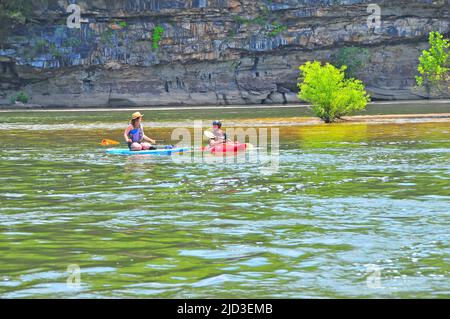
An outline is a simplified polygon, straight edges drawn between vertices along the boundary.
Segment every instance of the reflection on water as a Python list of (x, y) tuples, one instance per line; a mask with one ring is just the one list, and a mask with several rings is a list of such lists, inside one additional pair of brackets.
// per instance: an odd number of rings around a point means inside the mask
[[(121, 129), (102, 130), (10, 130), (2, 133), (0, 155), (0, 296), (5, 297), (259, 297), (449, 297), (450, 285), (449, 277), (450, 130), (449, 123), (427, 123), (423, 124), (379, 124), (327, 125), (280, 127), (280, 155), (278, 172), (262, 175), (259, 162), (229, 162), (225, 165), (203, 162), (176, 163), (168, 157), (138, 157), (106, 156), (98, 144), (102, 138), (120, 139)], [(367, 268), (371, 264), (381, 267), (381, 288), (369, 288)], [(81, 267), (80, 286), (67, 285), (67, 267), (74, 264)], [(152, 135), (170, 142), (170, 128), (151, 130)]]

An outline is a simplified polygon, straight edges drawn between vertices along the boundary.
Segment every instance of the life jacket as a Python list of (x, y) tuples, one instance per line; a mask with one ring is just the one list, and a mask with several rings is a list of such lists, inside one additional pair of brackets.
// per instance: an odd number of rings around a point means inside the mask
[(216, 138), (216, 140), (223, 140), (224, 144), (227, 140), (227, 136), (226, 134), (223, 130), (219, 129), (218, 130), (214, 130), (212, 131)]
[(133, 143), (140, 143), (143, 139), (143, 137), (144, 133), (142, 123), (139, 128), (131, 130), (130, 131), (128, 134), (129, 138), (131, 139)]

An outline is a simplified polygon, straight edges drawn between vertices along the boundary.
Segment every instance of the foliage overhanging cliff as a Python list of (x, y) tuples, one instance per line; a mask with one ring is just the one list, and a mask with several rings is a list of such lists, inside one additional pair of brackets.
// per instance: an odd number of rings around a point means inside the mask
[[(449, 0), (380, 1), (348, 0), (169, 0), (90, 0), (70, 1), (80, 6), (83, 21), (80, 29), (69, 29), (66, 25), (68, 1), (58, 0), (33, 0), (26, 22), (2, 27), (0, 39), (0, 103), (6, 103), (9, 96), (22, 89), (28, 92), (34, 103), (50, 106), (110, 106), (204, 104), (283, 103), (296, 102), (298, 66), (308, 60), (339, 61), (355, 64), (353, 74), (364, 81), (370, 94), (377, 99), (397, 99), (418, 98), (413, 89), (419, 55), (426, 45), (429, 31), (438, 31), (448, 36), (450, 29)], [(370, 3), (377, 3), (381, 9), (381, 27), (376, 30), (369, 29), (367, 21), (369, 15), (367, 8)], [(155, 27), (161, 37), (155, 37)]]

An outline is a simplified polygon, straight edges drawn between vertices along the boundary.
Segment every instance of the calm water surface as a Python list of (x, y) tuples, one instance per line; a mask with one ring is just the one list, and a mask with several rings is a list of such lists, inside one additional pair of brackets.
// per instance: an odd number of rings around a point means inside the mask
[[(129, 298), (216, 298), (229, 297), (276, 298), (385, 297), (400, 298), (423, 297), (450, 297), (450, 123), (354, 124), (280, 127), (280, 156), (278, 171), (265, 170), (257, 150), (245, 155), (225, 159), (226, 163), (206, 161), (199, 153), (192, 154), (193, 163), (176, 163), (169, 157), (136, 157), (106, 156), (99, 143), (102, 138), (120, 139), (129, 112), (87, 113), (0, 113), (0, 265), (0, 298), (52, 297), (57, 298)], [(215, 118), (215, 113), (167, 111), (147, 114), (155, 121), (184, 121), (188, 126), (193, 118)], [(293, 116), (293, 110), (261, 110), (237, 115), (236, 111), (222, 115), (225, 119), (240, 116), (243, 122), (250, 117)], [(80, 286), (67, 285), (68, 265), (78, 265), (81, 271)], [(170, 143), (171, 127), (148, 128), (147, 134)], [(380, 285), (373, 284), (370, 267), (380, 267)]]

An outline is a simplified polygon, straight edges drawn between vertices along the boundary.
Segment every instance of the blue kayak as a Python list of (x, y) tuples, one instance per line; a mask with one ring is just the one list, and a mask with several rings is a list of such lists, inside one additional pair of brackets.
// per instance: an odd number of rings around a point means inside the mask
[(182, 148), (160, 149), (153, 150), (137, 151), (131, 151), (128, 149), (110, 149), (106, 150), (106, 153), (112, 155), (171, 155), (175, 153), (180, 153), (189, 151), (192, 149), (189, 147), (186, 147)]

